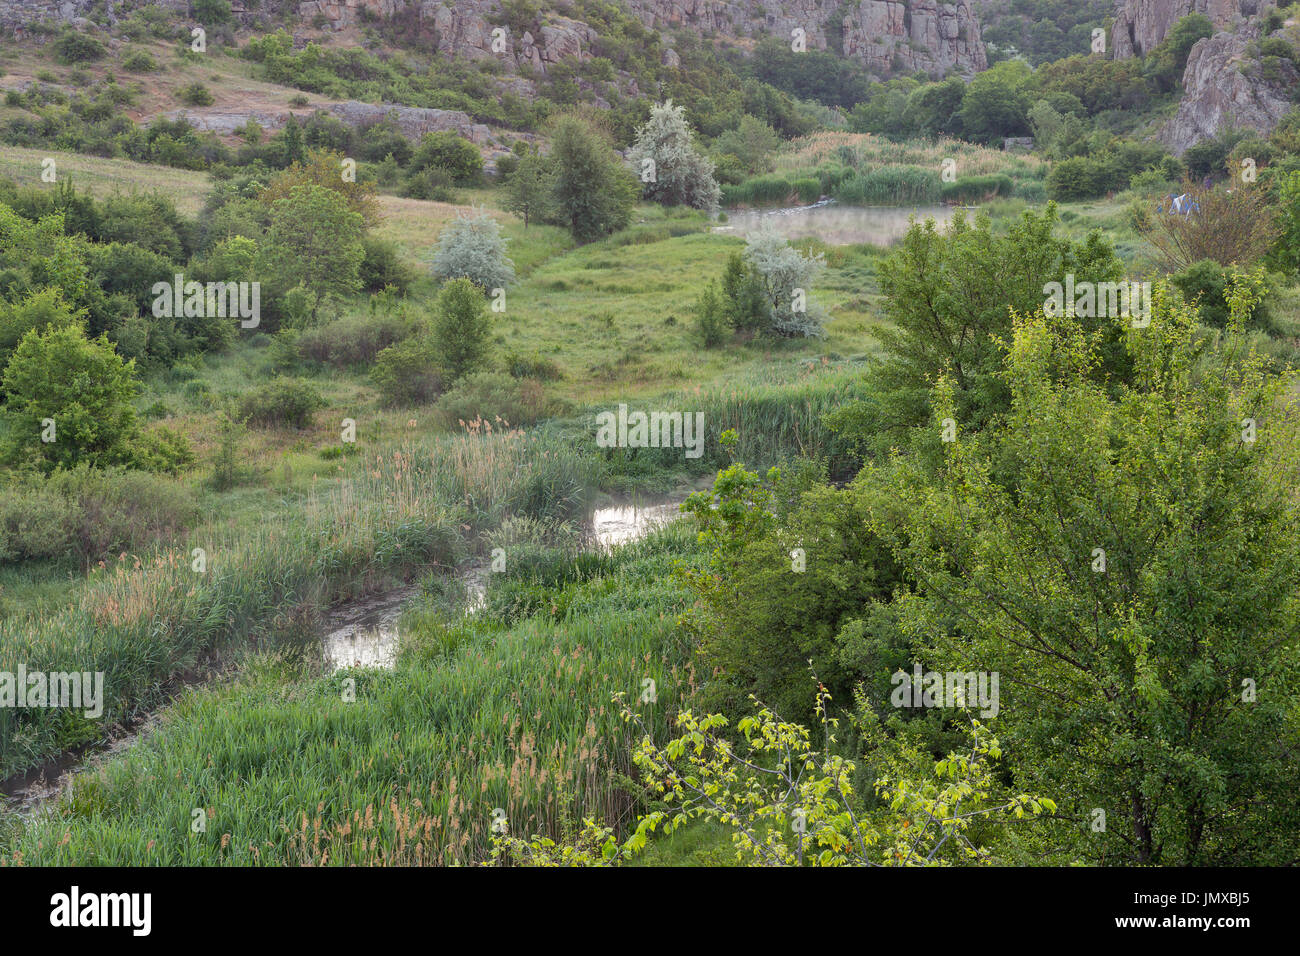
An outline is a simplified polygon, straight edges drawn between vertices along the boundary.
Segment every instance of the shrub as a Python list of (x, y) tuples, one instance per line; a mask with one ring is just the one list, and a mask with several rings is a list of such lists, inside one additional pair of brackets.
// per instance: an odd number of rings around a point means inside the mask
[(162, 425), (157, 425), (143, 432), (138, 442), (134, 456), (134, 463), (137, 467), (146, 471), (176, 474), (186, 467), (194, 463), (195, 457), (191, 446), (186, 436), (180, 432)]
[(483, 160), (477, 148), (466, 139), (453, 132), (428, 132), (416, 147), (411, 157), (410, 166), (413, 171), (419, 171), (434, 167), (445, 170), (456, 185), (473, 185), (479, 181), (483, 165)]
[(73, 544), (72, 535), (73, 516), (71, 502), (48, 487), (42, 480), (31, 484), (0, 487), (0, 564), (25, 561), (62, 559), (71, 553)]
[(178, 98), (188, 106), (205, 106), (212, 105), (214, 98), (206, 86), (196, 81), (184, 87), (178, 93)]
[(1128, 181), (1122, 170), (1108, 157), (1077, 156), (1060, 161), (1054, 165), (1046, 180), (1046, 190), (1049, 198), (1058, 201), (1066, 201), (1095, 198), (1125, 187)]
[(319, 327), (303, 331), (296, 339), (296, 348), (301, 357), (309, 360), (342, 368), (373, 363), (381, 352), (409, 337), (411, 333), (411, 323), (399, 316), (347, 316)]
[(504, 363), (507, 373), (516, 378), (530, 378), (545, 382), (563, 379), (563, 372), (559, 365), (552, 360), (535, 353), (525, 356), (512, 353), (506, 356)]
[(84, 567), (124, 552), (134, 552), (175, 541), (196, 521), (197, 508), (187, 490), (175, 481), (117, 467), (94, 469), (84, 463), (70, 470), (60, 471), (49, 477), (0, 489), (0, 561), (79, 559)]
[(1153, 212), (1141, 225), (1141, 235), (1155, 247), (1157, 260), (1169, 272), (1182, 271), (1207, 258), (1222, 265), (1251, 266), (1270, 253), (1283, 231), (1275, 209), (1265, 187), (1238, 184), (1233, 188), (1214, 188), (1182, 187), (1190, 200), (1190, 211), (1185, 214), (1174, 214), (1166, 207), (1164, 211)]
[(68, 27), (52, 44), (56, 58), (60, 63), (71, 64), (101, 59), (107, 52), (104, 44), (95, 38), (78, 32), (74, 29)]
[[(27, 332), (16, 348), (4, 372), (3, 387), (10, 459), (32, 460), (45, 470), (85, 462), (97, 466), (131, 463), (138, 426), (132, 402), (137, 390), (134, 362), (123, 361), (105, 335), (91, 341), (77, 324)], [(53, 441), (43, 439), (53, 427)]]
[(197, 507), (187, 489), (173, 480), (121, 468), (97, 470), (84, 466), (58, 473), (49, 479), (50, 487), (74, 503), (73, 528), (75, 554), (86, 564), (123, 552), (139, 551), (158, 543), (175, 541), (197, 518)]
[(386, 288), (392, 288), (403, 294), (414, 278), (411, 268), (402, 260), (397, 242), (370, 236), (362, 238), (363, 256), (359, 272), (362, 288), (369, 292), (377, 292)]
[(218, 416), (218, 438), (217, 447), (213, 460), (213, 471), (209, 483), (214, 490), (225, 491), (237, 484), (243, 470), (240, 448), (246, 430), (244, 425), (231, 419), (224, 412)]
[(483, 297), (478, 287), (466, 278), (456, 278), (445, 284), (439, 294), (435, 307), (434, 332), (440, 364), (446, 368), (453, 379), (480, 369), (486, 362), (490, 324)]
[(230, 0), (193, 0), (192, 5), (194, 14), (198, 21), (207, 26), (224, 24), (230, 22), (233, 16)]
[(478, 420), (493, 422), (500, 421), (511, 426), (523, 426), (535, 423), (547, 414), (547, 407), (541, 383), (530, 379), (515, 379), (506, 374), (490, 372), (481, 372), (464, 378), (440, 398), (437, 405), (437, 412), (442, 424), (450, 428), (462, 423), (468, 424)]
[(455, 200), (455, 194), (452, 188), (453, 180), (451, 173), (441, 167), (432, 166), (428, 168), (410, 173), (404, 182), (400, 191), (403, 197), (427, 201), (450, 202)]
[[(1194, 263), (1185, 269), (1170, 276), (1170, 281), (1182, 294), (1189, 303), (1198, 303), (1200, 320), (1203, 324), (1219, 329), (1226, 328), (1230, 315), (1227, 299), (1232, 280), (1233, 270), (1207, 259)], [(1267, 304), (1266, 294), (1254, 302), (1247, 318), (1247, 327), (1273, 331), (1273, 319)]]
[(760, 277), (747, 264), (742, 254), (736, 251), (729, 258), (722, 277), (722, 304), (725, 317), (730, 326), (739, 331), (756, 331), (766, 327), (770, 322), (770, 311), (766, 302)]
[(770, 329), (780, 335), (797, 335), (816, 338), (825, 334), (822, 328), (823, 313), (819, 307), (808, 301), (813, 281), (824, 268), (823, 256), (803, 256), (778, 234), (768, 230), (762, 230), (749, 237), (745, 253), (747, 263), (762, 284), (770, 321)]
[(711, 280), (697, 302), (695, 308), (697, 319), (697, 331), (702, 345), (706, 348), (714, 348), (722, 344), (725, 339), (728, 324), (725, 310), (715, 282)]
[(301, 429), (310, 425), (314, 412), (325, 405), (324, 400), (313, 386), (298, 379), (281, 376), (252, 390), (241, 398), (238, 405), (238, 417), (253, 424), (269, 427), (283, 426)]
[(501, 237), (499, 224), (483, 211), (472, 215), (460, 215), (442, 231), (431, 259), (431, 271), (436, 278), (442, 280), (466, 278), (485, 291), (507, 287), (515, 277), (513, 264), (506, 254), (506, 240)]
[(143, 50), (134, 50), (123, 56), (121, 67), (129, 72), (142, 73), (156, 72), (158, 68), (157, 60), (147, 51)]
[(407, 406), (430, 403), (443, 392), (448, 376), (439, 366), (436, 348), (424, 336), (415, 335), (381, 351), (376, 359), (371, 374), (371, 379), (380, 392), (383, 404), (390, 406)]

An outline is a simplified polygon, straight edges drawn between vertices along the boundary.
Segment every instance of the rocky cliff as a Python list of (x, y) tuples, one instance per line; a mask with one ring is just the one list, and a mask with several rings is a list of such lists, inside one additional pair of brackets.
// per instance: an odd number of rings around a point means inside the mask
[[(802, 29), (808, 49), (838, 49), (882, 78), (897, 72), (924, 72), (937, 77), (952, 71), (972, 73), (988, 67), (979, 24), (968, 0), (860, 0), (856, 3), (826, 0), (625, 0), (625, 7), (648, 27), (666, 32), (679, 27), (723, 40), (746, 41), (771, 35), (787, 39)], [(458, 0), (453, 4), (435, 0), (306, 0), (298, 6), (299, 16), (308, 21), (321, 17), (332, 29), (342, 30), (366, 16), (380, 18), (414, 15), (420, 23), (432, 25), (438, 50), (446, 55), (471, 58), (500, 57), (516, 68), (527, 65), (544, 73), (549, 65), (564, 59), (587, 56), (598, 34), (585, 22), (555, 14), (545, 15), (538, 32), (527, 31), (515, 37), (508, 30), (493, 51), (493, 30), (504, 25), (499, 0)]]
[[(988, 67), (978, 19), (968, 0), (652, 0), (623, 0), (623, 7), (649, 27), (665, 32), (682, 28), (721, 40), (746, 43), (768, 35), (788, 39), (796, 29), (803, 31), (808, 49), (840, 51), (881, 78), (900, 72), (922, 72), (937, 77), (953, 71), (970, 74)], [(587, 57), (598, 34), (588, 23), (544, 9), (537, 30), (494, 36), (494, 29), (507, 27), (500, 0), (265, 0), (253, 5), (234, 0), (236, 16), (244, 25), (270, 29), (282, 12), (295, 13), (302, 23), (338, 32), (368, 21), (404, 18), (424, 34), (442, 55), (468, 58), (500, 57), (512, 71), (527, 66), (544, 73), (560, 60)], [(94, 29), (89, 17), (109, 26), (145, 0), (0, 0), (0, 26), (8, 36), (35, 21), (65, 22)], [(171, 8), (183, 19), (189, 8), (188, 0), (157, 0), (149, 5)], [(672, 66), (675, 54), (668, 50), (664, 59)]]
[(1161, 42), (1172, 27), (1183, 17), (1196, 12), (1207, 17), (1218, 31), (1236, 32), (1248, 18), (1276, 5), (1275, 0), (1118, 0), (1114, 22), (1110, 37), (1110, 46), (1116, 60), (1147, 55)]
[(1293, 105), (1288, 94), (1300, 84), (1300, 76), (1291, 62), (1283, 61), (1277, 65), (1279, 76), (1264, 78), (1260, 63), (1249, 56), (1250, 41), (1242, 35), (1221, 33), (1198, 41), (1190, 53), (1183, 78), (1184, 92), (1176, 114), (1161, 130), (1160, 138), (1176, 156), (1202, 140), (1214, 138), (1227, 129), (1245, 129), (1268, 135)]
[(845, 4), (842, 0), (757, 0), (627, 0), (627, 7), (648, 26), (663, 30), (678, 26), (725, 37), (754, 38), (770, 35), (788, 39), (796, 29), (803, 29), (809, 49), (839, 48), (846, 57), (859, 61), (877, 76), (921, 71), (936, 77), (952, 71), (972, 73), (988, 68), (978, 19), (968, 0), (941, 3), (936, 0), (861, 0)]

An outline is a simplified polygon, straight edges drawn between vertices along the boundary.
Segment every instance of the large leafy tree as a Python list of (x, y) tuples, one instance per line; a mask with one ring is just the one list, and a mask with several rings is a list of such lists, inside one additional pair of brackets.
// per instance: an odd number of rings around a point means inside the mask
[(362, 216), (350, 209), (348, 201), (335, 190), (317, 185), (303, 184), (293, 187), (287, 196), (276, 201), (273, 206), (270, 226), (259, 251), (256, 272), (279, 295), (300, 284), (313, 296), (312, 318), (323, 301), (356, 292), (360, 287), (360, 268), (364, 255), (363, 239), (366, 230)]
[(628, 154), (634, 172), (641, 177), (643, 196), (665, 205), (685, 205), (711, 212), (717, 211), (722, 191), (714, 177), (714, 165), (696, 149), (683, 107), (675, 106), (670, 101), (652, 106), (648, 122), (638, 129), (636, 140)]
[(259, 197), (261, 202), (272, 205), (279, 199), (288, 198), (296, 187), (308, 184), (331, 189), (346, 200), (349, 209), (361, 215), (367, 226), (377, 225), (380, 220), (380, 210), (373, 183), (356, 181), (355, 176), (348, 177), (347, 159), (342, 153), (323, 149), (309, 151), (303, 160), (295, 162), (275, 175)]
[(553, 184), (554, 215), (560, 223), (569, 228), (576, 240), (583, 243), (593, 241), (625, 227), (629, 221), (638, 191), (638, 182), (615, 156), (608, 142), (595, 128), (578, 117), (568, 116), (558, 122), (552, 134), (550, 155), (555, 169)]
[(136, 456), (135, 443), (140, 432), (132, 403), (137, 391), (134, 361), (123, 361), (105, 335), (91, 341), (77, 324), (29, 330), (15, 350), (3, 375), (5, 438), (9, 460), (33, 462), (46, 471), (83, 462), (95, 466), (132, 463)]
[[(941, 374), (951, 378), (958, 415), (969, 427), (980, 427), (1009, 407), (1010, 389), (1001, 374), (1005, 354), (998, 344), (1010, 336), (1012, 310), (1031, 313), (1045, 302), (1044, 286), (1073, 274), (1077, 283), (1119, 281), (1124, 275), (1123, 265), (1108, 242), (1096, 232), (1080, 243), (1058, 234), (1056, 207), (1050, 203), (1043, 212), (1028, 211), (1002, 235), (995, 234), (990, 219), (982, 213), (972, 222), (959, 211), (945, 231), (932, 220), (913, 224), (897, 250), (880, 265), (880, 285), (890, 326), (880, 330), (886, 355), (872, 373), (875, 399), (845, 406), (832, 417), (837, 429), (865, 444), (891, 443), (929, 417), (931, 389)], [(1107, 323), (1101, 356), (1105, 372), (1121, 372), (1128, 362), (1114, 326)]]
[[(1300, 784), (1294, 771), (1300, 732), (1297, 595), (1300, 591), (1300, 515), (1295, 504), (1295, 421), (1282, 400), (1282, 381), (1268, 379), (1258, 358), (1243, 352), (1241, 329), (1251, 298), (1240, 285), (1234, 292), (1230, 345), (1210, 357), (1199, 352), (1194, 308), (1158, 291), (1150, 328), (1124, 330), (1133, 359), (1132, 380), (1113, 395), (1095, 379), (1097, 337), (1069, 321), (1034, 314), (1018, 317), (1009, 340), (1005, 378), (1013, 396), (1005, 427), (957, 434), (936, 477), (900, 460), (872, 514), (873, 530), (890, 539), (915, 591), (899, 601), (903, 628), (935, 669), (984, 670), (1001, 674), (1000, 733), (1016, 757), (1017, 786), (1043, 788), (1063, 797), (1063, 814), (1074, 822), (1053, 836), (1067, 858), (1119, 864), (1279, 864), (1293, 861), (1300, 846)], [(959, 415), (950, 382), (939, 388), (934, 418)]]

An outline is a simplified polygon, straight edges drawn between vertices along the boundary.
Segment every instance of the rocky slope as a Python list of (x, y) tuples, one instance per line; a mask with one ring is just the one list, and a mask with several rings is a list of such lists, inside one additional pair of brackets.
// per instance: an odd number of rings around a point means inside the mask
[(1212, 139), (1228, 129), (1252, 130), (1263, 135), (1269, 134), (1288, 111), (1295, 106), (1289, 95), (1300, 83), (1300, 76), (1292, 64), (1284, 61), (1280, 66), (1281, 76), (1264, 79), (1258, 62), (1249, 56), (1250, 41), (1241, 34), (1219, 33), (1199, 41), (1191, 50), (1184, 74), (1184, 93), (1175, 116), (1161, 129), (1160, 138), (1175, 155), (1182, 155), (1190, 146), (1207, 139)]
[(1109, 44), (1116, 60), (1148, 55), (1165, 37), (1174, 24), (1184, 16), (1194, 13), (1205, 15), (1213, 24), (1217, 31), (1237, 32), (1249, 17), (1255, 16), (1276, 5), (1275, 0), (1118, 0)]
[[(741, 44), (770, 34), (787, 39), (796, 28), (804, 31), (809, 49), (832, 49), (861, 63), (878, 76), (921, 71), (937, 77), (952, 71), (970, 74), (988, 67), (978, 19), (968, 0), (657, 0), (624, 0), (625, 8), (648, 26), (668, 33), (677, 27)], [(296, 14), (300, 21), (338, 32), (367, 21), (403, 18), (431, 37), (431, 43), (444, 55), (469, 58), (500, 57), (514, 70), (527, 66), (544, 73), (550, 65), (566, 59), (587, 56), (598, 34), (588, 23), (545, 9), (538, 30), (504, 34), (504, 49), (493, 50), (494, 29), (505, 26), (501, 0), (265, 0), (253, 6), (234, 0), (237, 18), (246, 25), (269, 26), (282, 10)], [(0, 24), (11, 36), (16, 28), (41, 20), (93, 26), (87, 18), (100, 11), (110, 25), (140, 3), (127, 0), (0, 0)], [(168, 7), (184, 17), (188, 9), (187, 0), (162, 0), (151, 5)]]

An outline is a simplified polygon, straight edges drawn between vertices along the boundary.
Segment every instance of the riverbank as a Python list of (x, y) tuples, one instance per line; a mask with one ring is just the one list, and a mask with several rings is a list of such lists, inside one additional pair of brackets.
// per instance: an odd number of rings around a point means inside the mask
[(504, 819), (516, 833), (551, 832), (586, 815), (621, 820), (635, 801), (617, 782), (629, 772), (634, 730), (620, 716), (616, 693), (636, 705), (657, 733), (698, 679), (674, 619), (690, 599), (674, 569), (703, 559), (689, 522), (680, 522), (586, 562), (560, 559), (501, 572), (504, 589), (528, 589), (537, 610), (522, 617), (492, 609), (471, 616), (424, 616), (405, 631), (394, 668), (353, 668), (322, 676), (286, 648), (253, 656), (231, 684), (186, 692), (145, 741), (74, 780), (65, 800), (25, 825), (11, 819), (0, 831), (0, 858), (10, 863), (104, 865), (446, 863), (479, 859), (486, 850), (494, 820)]

